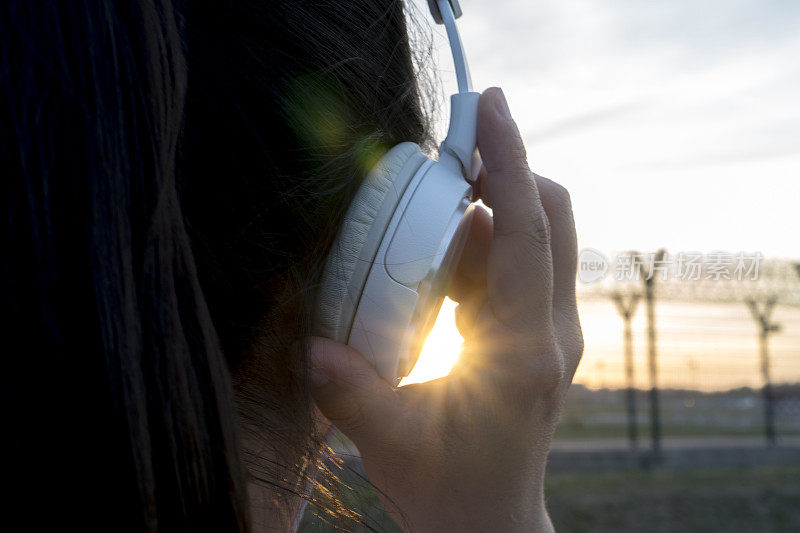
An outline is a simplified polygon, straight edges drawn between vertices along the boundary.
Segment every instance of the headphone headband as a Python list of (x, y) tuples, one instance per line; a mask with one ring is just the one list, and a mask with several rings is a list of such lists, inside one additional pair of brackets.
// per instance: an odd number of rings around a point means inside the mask
[[(429, 8), (434, 19), (437, 24), (443, 24), (443, 14), (438, 4), (439, 0), (428, 0)], [(458, 18), (463, 14), (458, 0), (444, 0), (444, 3), (448, 3), (451, 10), (453, 12), (454, 18)]]
[(453, 58), (456, 74), (459, 93), (472, 92), (472, 81), (462, 42), (457, 27), (455, 20), (462, 15), (462, 11), (457, 0), (429, 0), (429, 6), (433, 17), (437, 24), (444, 24)]
[(451, 167), (469, 181), (474, 183), (481, 166), (481, 162), (476, 150), (477, 107), (479, 94), (473, 91), (470, 73), (464, 50), (455, 20), (463, 14), (458, 0), (428, 0), (429, 7), (434, 20), (445, 27), (454, 62), (458, 87), (458, 93), (451, 95), (450, 121), (446, 137), (439, 147), (439, 162)]

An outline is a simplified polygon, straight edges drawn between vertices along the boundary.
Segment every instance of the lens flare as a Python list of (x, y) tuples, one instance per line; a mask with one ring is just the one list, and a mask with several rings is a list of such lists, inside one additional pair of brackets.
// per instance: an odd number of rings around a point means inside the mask
[(448, 375), (458, 359), (460, 353), (463, 340), (457, 329), (455, 321), (455, 310), (457, 303), (449, 299), (445, 298), (435, 323), (425, 342), (419, 358), (411, 373), (400, 382), (401, 386), (433, 380)]

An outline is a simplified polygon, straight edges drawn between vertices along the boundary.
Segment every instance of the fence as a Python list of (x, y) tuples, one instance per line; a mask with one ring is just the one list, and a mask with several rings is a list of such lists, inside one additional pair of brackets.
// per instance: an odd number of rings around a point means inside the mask
[[(630, 447), (650, 446), (658, 454), (661, 437), (752, 437), (763, 435), (765, 444), (774, 444), (783, 437), (800, 436), (800, 269), (796, 263), (776, 260), (762, 262), (758, 271), (739, 280), (729, 272), (718, 279), (710, 262), (701, 263), (694, 279), (681, 279), (675, 269), (676, 259), (664, 254), (618, 254), (616, 261), (607, 265), (609, 274), (621, 272), (620, 263), (630, 264), (632, 256), (644, 257), (635, 275), (611, 275), (579, 287), (579, 298), (587, 350), (567, 402), (557, 436), (562, 439), (627, 439)], [(653, 307), (652, 321), (646, 312)]]

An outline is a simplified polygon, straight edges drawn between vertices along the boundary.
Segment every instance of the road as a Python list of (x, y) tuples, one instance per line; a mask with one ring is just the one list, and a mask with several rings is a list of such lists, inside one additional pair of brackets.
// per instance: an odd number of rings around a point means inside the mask
[[(764, 436), (727, 436), (689, 437), (663, 437), (662, 442), (662, 449), (667, 450), (685, 449), (732, 448), (762, 448), (766, 446)], [(554, 441), (552, 447), (552, 451), (579, 452), (616, 451), (624, 451), (630, 449), (627, 439), (610, 438), (612, 439), (558, 439)], [(800, 448), (800, 436), (779, 436), (777, 440), (778, 447), (785, 448)], [(644, 451), (650, 448), (650, 440), (642, 437), (639, 441), (639, 448)]]

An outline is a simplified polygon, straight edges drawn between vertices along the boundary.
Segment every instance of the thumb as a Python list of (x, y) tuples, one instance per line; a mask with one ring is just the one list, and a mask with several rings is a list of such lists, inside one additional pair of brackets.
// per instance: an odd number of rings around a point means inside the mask
[(361, 354), (349, 346), (322, 337), (312, 337), (309, 349), (310, 378), (314, 400), (323, 415), (341, 430), (363, 452), (389, 441), (392, 427), (396, 427), (401, 413), (399, 397), (391, 386), (379, 376), (375, 370)]

